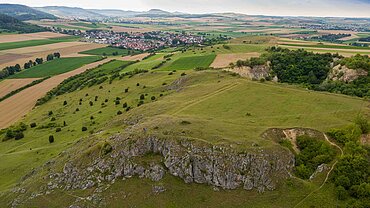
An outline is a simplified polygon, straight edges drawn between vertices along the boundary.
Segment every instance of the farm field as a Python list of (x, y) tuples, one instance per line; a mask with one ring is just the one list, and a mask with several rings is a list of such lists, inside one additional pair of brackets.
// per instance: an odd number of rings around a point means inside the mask
[(21, 48), (28, 47), (46, 45), (55, 43), (70, 42), (75, 41), (79, 39), (78, 37), (69, 36), (69, 37), (52, 38), (48, 39), (35, 40), (31, 40), (16, 42), (14, 42), (0, 43), (0, 51), (5, 50)]
[(52, 77), (39, 84), (33, 86), (24, 90), (5, 100), (0, 103), (0, 113), (1, 117), (0, 122), (0, 129), (6, 128), (16, 122), (25, 115), (32, 110), (35, 105), (37, 100), (43, 96), (49, 91), (58, 85), (64, 80), (70, 77), (81, 73), (87, 70), (98, 66), (99, 65), (110, 61), (110, 59), (105, 59), (100, 61), (91, 63), (72, 71)]
[(169, 65), (164, 67), (160, 68), (160, 70), (187, 70), (194, 69), (198, 67), (201, 67), (206, 68), (210, 66), (216, 57), (216, 55), (214, 54), (208, 54), (210, 55), (199, 56), (195, 56), (181, 57), (176, 60)]
[(101, 57), (97, 56), (88, 56), (86, 57), (79, 57), (61, 58), (46, 62), (40, 65), (38, 65), (22, 71), (8, 78), (11, 78), (9, 79), (31, 78), (40, 78), (50, 76), (52, 76), (64, 73), (74, 70), (86, 64), (88, 64), (101, 60)]
[(38, 79), (39, 78), (30, 78), (26, 79), (7, 79), (0, 82), (0, 98), (11, 92), (20, 88)]
[(34, 40), (38, 40), (54, 38), (68, 37), (68, 35), (60, 34), (61, 33), (44, 32), (40, 32), (38, 33), (19, 34), (15, 34), (1, 35), (0, 38), (0, 43), (6, 43), (24, 41)]
[(220, 68), (227, 67), (230, 63), (234, 63), (239, 60), (244, 60), (248, 59), (252, 57), (259, 57), (260, 55), (260, 53), (254, 52), (250, 53), (240, 53), (222, 54), (218, 54), (215, 59), (210, 66), (216, 68)]
[(36, 46), (23, 48), (0, 51), (0, 68), (4, 68), (7, 66), (18, 64), (22, 65), (30, 60), (34, 60), (39, 57), (46, 59), (46, 56), (51, 53), (58, 52), (61, 54), (61, 57), (70, 57), (87, 56), (83, 54), (78, 54), (79, 52), (98, 48), (105, 47), (105, 45), (101, 44), (88, 43), (82, 42), (65, 42), (63, 43), (57, 43), (41, 46)]
[(112, 47), (107, 46), (109, 47), (95, 49), (91, 50), (85, 51), (80, 52), (80, 54), (97, 55), (113, 56), (113, 53), (117, 53), (117, 55), (122, 56), (127, 56), (132, 51), (130, 50), (118, 48)]

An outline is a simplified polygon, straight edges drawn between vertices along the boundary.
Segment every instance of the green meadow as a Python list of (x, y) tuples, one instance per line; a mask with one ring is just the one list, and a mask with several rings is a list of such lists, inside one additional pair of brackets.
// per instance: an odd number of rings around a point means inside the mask
[(40, 78), (50, 76), (52, 76), (64, 73), (74, 70), (86, 64), (88, 64), (99, 60), (102, 58), (99, 56), (89, 56), (85, 57), (77, 57), (65, 58), (55, 59), (51, 61), (45, 62), (41, 65), (37, 65), (28, 69), (26, 69), (8, 78)]

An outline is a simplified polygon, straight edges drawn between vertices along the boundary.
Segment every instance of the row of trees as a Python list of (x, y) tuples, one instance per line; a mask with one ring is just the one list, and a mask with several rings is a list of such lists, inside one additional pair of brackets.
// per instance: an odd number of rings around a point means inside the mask
[[(22, 69), (20, 65), (18, 64), (17, 64), (13, 66), (8, 66), (1, 70), (0, 73), (0, 79), (4, 79), (5, 78), (21, 71)], [(44, 59), (42, 58), (36, 58), (35, 61), (29, 60), (28, 62), (24, 63), (23, 67), (24, 69), (28, 69), (34, 66), (39, 65), (44, 63)], [(57, 53), (50, 54), (46, 57), (47, 61), (50, 61), (56, 58), (60, 58), (60, 56), (61, 56), (59, 52), (55, 52)]]

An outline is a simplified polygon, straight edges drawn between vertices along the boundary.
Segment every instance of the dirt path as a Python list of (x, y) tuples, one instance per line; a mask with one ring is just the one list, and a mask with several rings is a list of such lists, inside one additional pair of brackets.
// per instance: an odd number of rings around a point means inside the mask
[(38, 80), (38, 78), (27, 78), (25, 79), (7, 79), (0, 82), (0, 98), (15, 90), (16, 90), (36, 80)]
[[(322, 184), (318, 188), (314, 190), (310, 193), (294, 206), (294, 208), (299, 207), (299, 205), (300, 205), (313, 194), (318, 191), (321, 190), (328, 180), (331, 173), (334, 169), (336, 165), (338, 162), (338, 160), (336, 160), (328, 172), (325, 178), (325, 179)], [(330, 141), (326, 134), (324, 134), (324, 136), (327, 142), (331, 144), (330, 145), (334, 146), (340, 150), (341, 154), (342, 157), (344, 153), (341, 147), (334, 143)]]
[(206, 100), (216, 96), (220, 94), (230, 90), (238, 86), (241, 83), (235, 83), (228, 85), (224, 86), (218, 90), (210, 93), (203, 96), (198, 99), (194, 100), (191, 101), (186, 103), (184, 107), (175, 111), (172, 115), (175, 115), (180, 113), (185, 110), (189, 108)]
[(35, 105), (38, 99), (45, 95), (49, 91), (58, 85), (64, 80), (70, 77), (81, 73), (89, 69), (96, 67), (101, 64), (106, 63), (113, 59), (105, 59), (103, 60), (86, 65), (73, 71), (58, 75), (44, 81), (36, 85), (26, 89), (7, 99), (1, 102), (0, 103), (0, 129), (8, 127), (16, 122), (28, 113)]

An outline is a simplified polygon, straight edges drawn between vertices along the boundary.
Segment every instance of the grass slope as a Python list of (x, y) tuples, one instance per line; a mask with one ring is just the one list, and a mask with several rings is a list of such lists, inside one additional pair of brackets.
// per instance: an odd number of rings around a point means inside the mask
[(29, 69), (24, 70), (10, 77), (11, 78), (39, 78), (56, 75), (71, 71), (80, 67), (86, 64), (88, 64), (97, 61), (101, 59), (101, 57), (97, 56), (89, 56), (85, 57), (80, 57), (62, 58), (53, 60), (40, 65), (38, 65)]
[(70, 36), (70, 37), (53, 38), (41, 40), (32, 40), (16, 42), (2, 43), (0, 43), (0, 50), (6, 50), (20, 48), (36, 46), (64, 42), (70, 42), (75, 41), (79, 39), (79, 37)]

